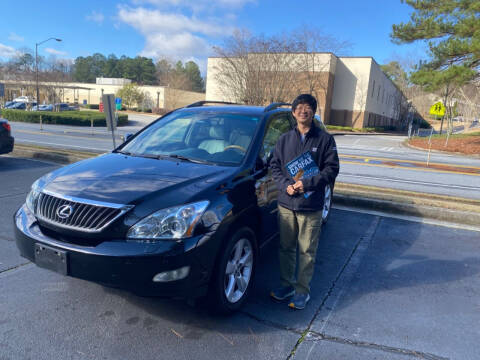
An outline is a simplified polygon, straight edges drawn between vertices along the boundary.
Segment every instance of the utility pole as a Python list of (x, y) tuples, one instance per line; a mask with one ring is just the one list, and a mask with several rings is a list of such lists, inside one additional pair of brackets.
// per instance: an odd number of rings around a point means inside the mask
[(39, 81), (38, 62), (38, 46), (50, 40), (55, 40), (58, 42), (62, 41), (61, 39), (52, 37), (50, 38), (35, 44), (35, 61), (36, 81), (36, 94), (37, 110), (39, 105), (40, 100), (39, 95)]

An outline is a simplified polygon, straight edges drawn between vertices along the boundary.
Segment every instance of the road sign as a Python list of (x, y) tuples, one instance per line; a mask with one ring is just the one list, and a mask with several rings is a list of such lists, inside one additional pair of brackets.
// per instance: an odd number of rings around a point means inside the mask
[(432, 115), (441, 116), (442, 118), (445, 114), (445, 107), (442, 102), (438, 102), (431, 106), (429, 113)]
[(121, 110), (122, 106), (122, 99), (120, 98), (115, 98), (115, 102), (116, 110)]
[(112, 136), (113, 144), (114, 148), (116, 148), (115, 137), (116, 122), (115, 109), (115, 98), (113, 94), (104, 94), (102, 97), (102, 101), (104, 109), (104, 112), (106, 116), (106, 121), (108, 130), (112, 132)]
[(106, 121), (108, 130), (114, 129), (115, 130), (116, 129), (115, 116), (115, 110), (114, 95), (112, 94), (105, 94), (102, 96), (102, 100), (105, 116), (106, 114)]

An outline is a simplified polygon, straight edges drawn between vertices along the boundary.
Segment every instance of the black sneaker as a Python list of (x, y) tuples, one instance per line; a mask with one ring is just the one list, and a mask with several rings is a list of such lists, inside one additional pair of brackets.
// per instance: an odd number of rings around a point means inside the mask
[(310, 297), (308, 293), (306, 294), (296, 293), (298, 294), (295, 294), (288, 305), (291, 308), (299, 310), (304, 309), (307, 303), (310, 299)]
[(287, 286), (285, 287), (281, 287), (274, 290), (270, 292), (270, 296), (274, 299), (278, 301), (281, 301), (286, 299), (294, 295), (295, 293), (295, 289), (291, 286)]

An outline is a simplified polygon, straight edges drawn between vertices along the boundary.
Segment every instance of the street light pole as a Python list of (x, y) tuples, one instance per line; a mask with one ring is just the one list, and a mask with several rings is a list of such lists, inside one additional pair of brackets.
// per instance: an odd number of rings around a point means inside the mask
[(38, 46), (50, 40), (55, 40), (58, 42), (62, 41), (62, 39), (52, 37), (45, 40), (35, 44), (35, 61), (36, 81), (36, 94), (37, 110), (38, 108), (40, 99), (39, 96), (39, 80), (38, 75), (39, 77), (38, 70)]

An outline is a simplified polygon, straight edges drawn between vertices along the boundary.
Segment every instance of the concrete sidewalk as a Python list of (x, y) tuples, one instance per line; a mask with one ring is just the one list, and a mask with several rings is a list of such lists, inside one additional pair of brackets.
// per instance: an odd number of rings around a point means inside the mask
[[(480, 200), (474, 200), (470, 199), (400, 190), (336, 182), (333, 201), (335, 205), (364, 210), (428, 219), (462, 225), (466, 225), (475, 229), (480, 229)], [(10, 156), (38, 159), (63, 164), (68, 164), (100, 155), (101, 153), (53, 149), (46, 147), (18, 144)]]

